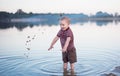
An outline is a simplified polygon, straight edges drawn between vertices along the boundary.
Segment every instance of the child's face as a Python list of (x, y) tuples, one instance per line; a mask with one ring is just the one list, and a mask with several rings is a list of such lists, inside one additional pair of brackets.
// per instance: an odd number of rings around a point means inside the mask
[(69, 26), (69, 22), (68, 24), (67, 20), (61, 20), (60, 22), (60, 26), (62, 30), (66, 30)]

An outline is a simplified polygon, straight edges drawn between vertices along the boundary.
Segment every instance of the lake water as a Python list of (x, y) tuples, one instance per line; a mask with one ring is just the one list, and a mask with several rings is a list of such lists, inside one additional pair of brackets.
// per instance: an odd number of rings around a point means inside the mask
[(94, 22), (88, 22), (84, 23), (79, 23), (71, 24), (71, 28), (74, 34), (75, 41), (75, 45), (77, 50), (77, 62), (75, 65), (75, 73), (72, 75), (70, 74), (73, 74), (69, 72), (70, 67), (68, 67), (68, 72), (64, 73), (62, 68), (63, 62), (62, 64), (61, 47), (59, 40), (55, 45), (54, 48), (50, 51), (47, 50), (49, 47), (52, 40), (56, 35), (60, 28), (60, 26), (59, 25), (37, 24), (25, 26), (24, 27), (23, 23), (19, 23), (19, 25), (15, 24), (11, 24), (11, 26), (7, 24), (3, 26), (1, 26), (0, 33), (0, 76), (57, 76), (68, 75), (75, 76), (102, 76), (103, 74), (114, 73), (120, 76), (120, 71), (116, 72), (117, 71), (112, 71), (114, 70), (116, 66), (120, 66), (120, 23), (110, 22), (106, 24), (100, 25), (99, 25)]

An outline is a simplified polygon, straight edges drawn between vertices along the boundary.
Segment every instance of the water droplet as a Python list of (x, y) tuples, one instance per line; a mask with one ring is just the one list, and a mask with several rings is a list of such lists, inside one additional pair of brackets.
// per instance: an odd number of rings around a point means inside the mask
[(30, 36), (26, 37), (29, 38), (30, 38)]
[(30, 50), (30, 48), (27, 48), (27, 50)]
[(29, 41), (26, 41), (27, 44)]
[(31, 40), (28, 41), (31, 42)]
[(31, 38), (34, 40), (36, 38)]

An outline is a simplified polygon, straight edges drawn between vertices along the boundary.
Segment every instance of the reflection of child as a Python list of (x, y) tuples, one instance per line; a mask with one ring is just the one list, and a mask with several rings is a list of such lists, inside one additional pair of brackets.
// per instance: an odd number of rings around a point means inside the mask
[(65, 69), (63, 70), (67, 70), (68, 61), (69, 62), (70, 62), (71, 71), (72, 69), (74, 72), (74, 63), (77, 61), (76, 56), (76, 50), (74, 46), (74, 39), (73, 34), (69, 26), (70, 24), (70, 19), (66, 17), (62, 17), (64, 18), (61, 18), (60, 22), (60, 26), (61, 28), (57, 35), (53, 40), (51, 44), (51, 45), (48, 50), (52, 49), (54, 44), (55, 44), (58, 39), (60, 38), (60, 40), (62, 48), (62, 57), (64, 64), (63, 68)]

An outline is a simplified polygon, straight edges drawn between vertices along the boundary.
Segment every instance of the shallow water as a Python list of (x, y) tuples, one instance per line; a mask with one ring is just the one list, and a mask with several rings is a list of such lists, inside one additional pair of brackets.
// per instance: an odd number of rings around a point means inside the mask
[(77, 62), (75, 65), (75, 73), (73, 74), (69, 71), (70, 67), (68, 67), (68, 72), (64, 73), (62, 67), (63, 63), (62, 62), (61, 52), (60, 50), (61, 48), (59, 40), (51, 51), (47, 51), (48, 48), (52, 40), (57, 33), (60, 27), (57, 25), (47, 26), (49, 25), (43, 25), (45, 26), (40, 25), (38, 26), (34, 25), (34, 27), (27, 27), (21, 30), (21, 31), (15, 28), (16, 27), (5, 29), (0, 29), (0, 76), (57, 76), (67, 75), (80, 76), (100, 76), (103, 74), (111, 72), (116, 66), (120, 66), (120, 24), (117, 24), (111, 23), (105, 26), (97, 26), (96, 24), (92, 23), (87, 23), (83, 25), (77, 24), (72, 24), (71, 27), (74, 33), (75, 40), (75, 44), (77, 51)]

